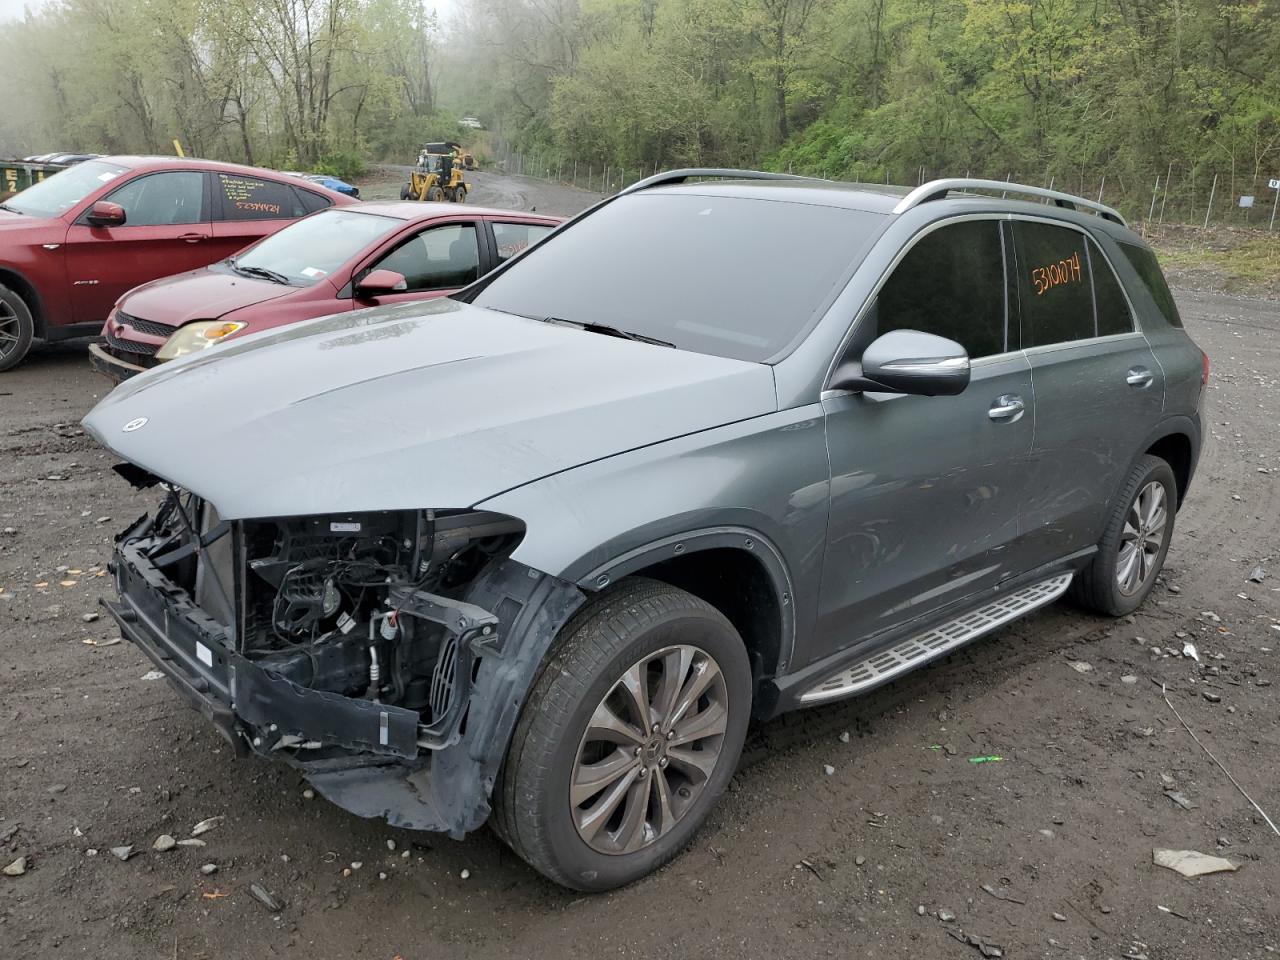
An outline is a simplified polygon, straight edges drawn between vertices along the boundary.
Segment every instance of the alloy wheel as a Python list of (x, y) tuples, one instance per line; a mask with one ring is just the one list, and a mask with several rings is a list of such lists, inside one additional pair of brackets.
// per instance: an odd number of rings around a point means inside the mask
[(1133, 596), (1153, 573), (1163, 547), (1168, 519), (1167, 496), (1164, 485), (1157, 480), (1151, 480), (1143, 486), (1129, 508), (1121, 536), (1116, 573), (1117, 584), (1122, 595)]
[(568, 795), (573, 819), (580, 838), (596, 852), (616, 855), (637, 852), (665, 835), (689, 812), (717, 766), (729, 718), (728, 688), (718, 663), (702, 649), (691, 645), (673, 645), (644, 656), (621, 675), (595, 709), (579, 745)]
[(21, 338), (20, 331), (20, 322), (16, 312), (5, 300), (0, 300), (0, 360), (6, 357), (18, 347)]

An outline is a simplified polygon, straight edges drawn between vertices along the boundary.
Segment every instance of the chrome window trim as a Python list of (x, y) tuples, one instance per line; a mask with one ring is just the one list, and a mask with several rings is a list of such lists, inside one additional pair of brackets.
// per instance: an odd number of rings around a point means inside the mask
[(1062, 351), (1082, 346), (1093, 346), (1133, 339), (1146, 339), (1140, 331), (1131, 331), (1123, 334), (1115, 334), (1054, 343), (1025, 348), (1022, 352), (1025, 356), (1029, 357)]
[(970, 360), (970, 367), (986, 366), (995, 364), (1009, 359), (1018, 357), (1023, 355), (1023, 351), (1019, 349), (986, 356)]

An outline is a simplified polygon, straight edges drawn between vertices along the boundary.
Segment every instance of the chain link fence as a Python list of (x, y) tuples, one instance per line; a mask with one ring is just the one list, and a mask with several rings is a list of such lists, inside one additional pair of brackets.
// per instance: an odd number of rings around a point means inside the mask
[(660, 171), (661, 167), (657, 164), (645, 167), (602, 164), (567, 158), (548, 151), (520, 151), (500, 141), (494, 141), (494, 161), (505, 173), (550, 181), (605, 195), (616, 193), (627, 186)]
[[(1081, 196), (1117, 208), (1135, 228), (1147, 233), (1158, 232), (1165, 224), (1201, 227), (1225, 226), (1275, 233), (1280, 229), (1280, 188), (1280, 170), (1247, 174), (1209, 169), (1189, 163), (1173, 162), (1142, 184), (1116, 173), (1078, 171), (1061, 175), (1049, 172), (970, 170), (935, 170), (922, 166), (913, 170), (890, 172), (879, 166), (853, 164), (836, 174), (850, 182), (916, 185), (935, 179), (961, 176), (1039, 186)], [(495, 142), (494, 159), (505, 172), (561, 183), (600, 194), (611, 194), (664, 168), (661, 164), (621, 166), (582, 161), (547, 151), (520, 151), (500, 140)], [(788, 172), (831, 179), (831, 169), (792, 169)]]
[(1033, 173), (1011, 170), (993, 174), (989, 171), (935, 172), (922, 167), (900, 182), (919, 183), (948, 176), (968, 176), (1040, 186), (1091, 199), (1118, 209), (1135, 228), (1150, 232), (1166, 224), (1195, 226), (1205, 229), (1216, 225), (1275, 232), (1280, 226), (1280, 190), (1270, 184), (1280, 185), (1280, 169), (1271, 174), (1261, 171), (1249, 174), (1200, 168), (1187, 164), (1171, 163), (1142, 183), (1116, 174), (1077, 172), (1060, 177), (1052, 173)]

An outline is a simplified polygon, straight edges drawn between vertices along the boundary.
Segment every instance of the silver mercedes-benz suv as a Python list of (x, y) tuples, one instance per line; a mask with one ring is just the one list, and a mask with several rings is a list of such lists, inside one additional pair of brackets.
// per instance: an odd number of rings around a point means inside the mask
[(125, 478), (166, 491), (162, 506), (119, 536), (113, 567), (119, 600), (108, 605), (125, 633), (240, 750), (290, 762), (329, 800), (359, 815), (460, 836), (488, 821), (533, 868), (565, 886), (602, 891), (646, 875), (685, 846), (734, 772), (749, 720), (866, 692), (1068, 592), (1089, 609), (1120, 616), (1142, 604), (1161, 568), (1198, 459), (1207, 360), (1186, 334), (1153, 253), (1114, 210), (1078, 197), (1014, 184), (943, 179), (906, 192), (739, 171), (691, 170), (658, 175), (604, 201), (451, 299), (320, 318), (211, 349), (142, 374), (117, 389), (84, 419), (90, 433), (124, 458)]

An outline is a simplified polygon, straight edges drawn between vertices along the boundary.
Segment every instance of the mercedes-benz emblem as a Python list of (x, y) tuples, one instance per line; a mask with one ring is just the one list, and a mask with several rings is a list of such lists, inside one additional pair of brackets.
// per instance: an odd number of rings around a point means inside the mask
[(139, 429), (148, 423), (148, 417), (138, 417), (125, 424), (122, 428), (123, 432), (132, 432)]

